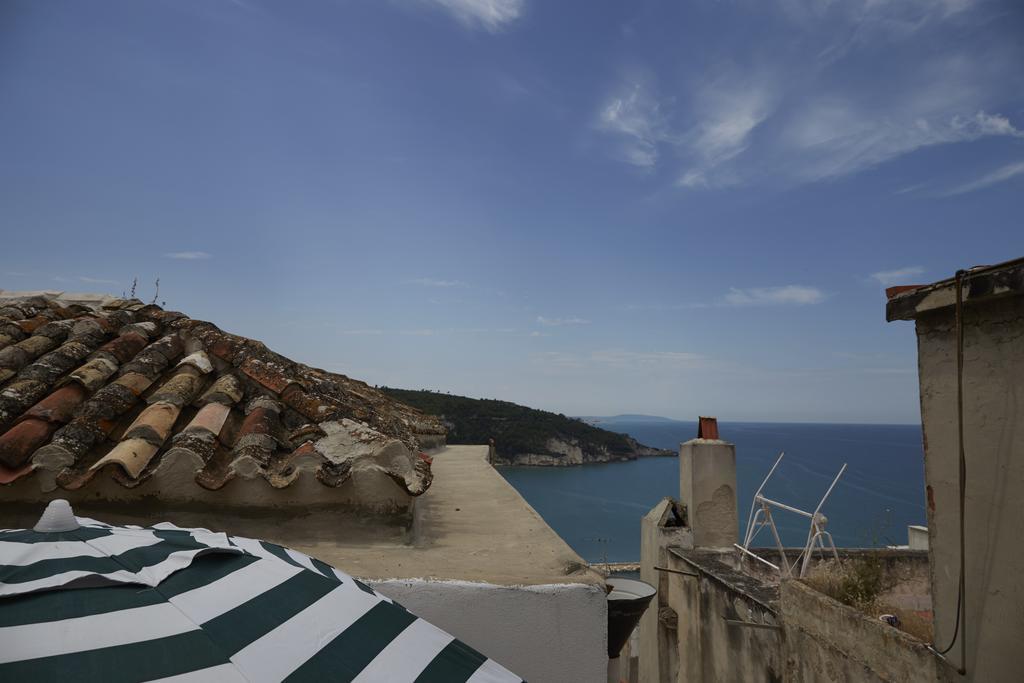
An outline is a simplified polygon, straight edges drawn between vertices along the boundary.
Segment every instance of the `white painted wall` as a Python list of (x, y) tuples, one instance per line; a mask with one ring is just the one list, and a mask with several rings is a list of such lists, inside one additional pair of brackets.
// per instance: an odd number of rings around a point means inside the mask
[(579, 584), (553, 584), (533, 586), (501, 586), (485, 583), (394, 579), (369, 582), (379, 592), (397, 601), (412, 612), (438, 626), (488, 656), (531, 683), (593, 683), (607, 680), (607, 604), (604, 591), (598, 586)]

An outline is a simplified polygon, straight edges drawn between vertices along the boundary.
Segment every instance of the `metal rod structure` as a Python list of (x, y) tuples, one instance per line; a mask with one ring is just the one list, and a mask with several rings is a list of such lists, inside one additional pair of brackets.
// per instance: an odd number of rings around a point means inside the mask
[(735, 548), (741, 551), (745, 554), (765, 564), (775, 570), (780, 572), (780, 567), (752, 552), (745, 547), (738, 544), (733, 544)]
[(764, 505), (765, 518), (768, 523), (780, 554), (780, 566), (782, 569), (781, 574), (787, 578), (792, 575), (792, 569), (788, 563), (785, 552), (785, 548), (782, 542), (776, 526), (772, 517), (770, 508), (766, 505)]
[(759, 495), (755, 496), (756, 502), (766, 503), (775, 507), (809, 518), (813, 518), (813, 513), (808, 512), (782, 503)]
[(752, 520), (748, 521), (748, 527), (746, 537), (742, 547), (749, 548), (754, 539), (760, 531), (766, 524), (763, 519), (760, 519), (759, 516), (763, 516), (763, 510), (758, 508), (752, 517)]
[(657, 571), (682, 575), (684, 576), (695, 577), (699, 578), (699, 574), (693, 572), (689, 572), (685, 571), (667, 568), (665, 567), (656, 566), (652, 567)]
[(748, 548), (752, 540), (751, 531), (754, 518), (757, 499), (763, 489), (786, 453), (783, 450), (779, 455), (769, 472), (755, 493), (754, 501), (753, 499), (750, 512), (748, 519), (747, 531), (744, 546)]
[(815, 510), (815, 514), (818, 514), (840, 478), (847, 468), (847, 464), (844, 463)]
[[(808, 571), (815, 549), (819, 547), (824, 557), (830, 548), (834, 557), (838, 560), (838, 553), (831, 535), (825, 528), (827, 521), (821, 510), (847, 468), (847, 463), (843, 464), (813, 512), (809, 512), (767, 497), (761, 493), (785, 454), (781, 453), (754, 495), (743, 545), (735, 545), (745, 553), (754, 557), (779, 571), (782, 576), (791, 577), (799, 566), (799, 576), (804, 577)], [(772, 515), (772, 507), (804, 517), (810, 520), (806, 543), (791, 565)], [(769, 526), (780, 555), (780, 563), (778, 567), (749, 551), (752, 541), (764, 526)], [(824, 542), (828, 539), (828, 548)]]

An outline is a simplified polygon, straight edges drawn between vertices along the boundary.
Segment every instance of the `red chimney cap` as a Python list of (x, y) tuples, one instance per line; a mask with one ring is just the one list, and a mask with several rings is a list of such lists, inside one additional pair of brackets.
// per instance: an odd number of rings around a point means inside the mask
[(718, 440), (720, 437), (717, 422), (717, 418), (711, 417), (700, 416), (698, 422), (698, 428), (697, 439), (703, 439)]

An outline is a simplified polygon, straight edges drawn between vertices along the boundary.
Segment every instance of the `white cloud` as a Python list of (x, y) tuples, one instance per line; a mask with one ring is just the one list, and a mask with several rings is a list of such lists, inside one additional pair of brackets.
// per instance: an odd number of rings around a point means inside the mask
[(725, 295), (724, 302), (730, 305), (741, 306), (752, 305), (756, 306), (773, 305), (801, 305), (821, 303), (825, 298), (825, 294), (819, 289), (812, 287), (793, 285), (786, 286), (740, 289), (731, 287), (729, 293)]
[(354, 329), (350, 330), (339, 330), (339, 333), (343, 335), (358, 336), (363, 336), (380, 335), (384, 334), (384, 331), (379, 329)]
[(946, 196), (950, 196), (968, 193), (978, 190), (1000, 183), (1004, 182), (1024, 173), (1024, 162), (1019, 162), (1007, 165), (995, 170), (975, 180), (953, 188), (943, 193)]
[(103, 284), (116, 285), (121, 284), (117, 281), (106, 279), (95, 278), (84, 276), (79, 276), (78, 280), (84, 283), (93, 284)]
[(894, 191), (893, 194), (898, 195), (914, 193), (927, 187), (928, 183), (919, 183), (903, 187)]
[[(662, 76), (658, 93), (651, 85), (658, 74), (643, 72), (644, 78), (624, 79), (617, 93), (599, 110), (600, 129), (616, 136), (620, 159), (646, 169), (674, 164), (675, 185), (693, 191), (745, 185), (789, 186), (839, 179), (864, 172), (920, 150), (993, 138), (1022, 138), (1024, 123), (1004, 115), (1008, 95), (1024, 88), (1024, 73), (1017, 66), (1024, 57), (1024, 47), (1009, 38), (980, 0), (778, 0), (774, 3), (751, 3), (750, 12), (762, 12), (768, 30), (751, 38), (747, 47), (718, 55), (713, 50), (693, 68), (665, 67), (672, 77)], [(965, 192), (985, 186), (966, 185)]]
[(423, 0), (447, 11), (466, 27), (473, 29), (482, 28), (493, 33), (501, 30), (521, 16), (524, 8), (524, 0)]
[(590, 320), (577, 317), (555, 318), (547, 318), (542, 316), (538, 316), (536, 322), (541, 325), (548, 326), (587, 325), (585, 324), (590, 324)]
[(173, 252), (162, 254), (166, 258), (184, 260), (200, 260), (212, 258), (212, 255), (206, 252), (200, 251), (184, 251), (180, 252)]
[(411, 284), (429, 287), (446, 288), (459, 287), (463, 287), (467, 286), (467, 283), (456, 280), (447, 280), (431, 278), (419, 278), (407, 281), (407, 284)]
[(918, 266), (909, 266), (901, 268), (873, 273), (869, 276), (884, 286), (890, 286), (898, 284), (907, 284), (908, 278), (912, 278), (921, 275), (925, 272), (925, 268)]
[(657, 164), (659, 157), (659, 145), (672, 138), (662, 115), (662, 106), (651, 92), (650, 86), (643, 84), (643, 78), (635, 77), (625, 83), (618, 94), (613, 96), (601, 107), (598, 118), (598, 129), (616, 136), (618, 143), (615, 153), (622, 161), (641, 168), (651, 168)]
[(968, 142), (991, 136), (1024, 137), (1024, 132), (1018, 129), (1004, 116), (981, 111), (969, 116), (957, 114), (939, 115), (917, 106), (909, 106), (903, 115), (882, 111), (870, 111), (857, 102), (819, 101), (810, 105), (789, 119), (780, 138), (786, 145), (780, 152), (793, 159), (799, 179), (810, 182), (854, 174), (923, 148), (945, 144)]

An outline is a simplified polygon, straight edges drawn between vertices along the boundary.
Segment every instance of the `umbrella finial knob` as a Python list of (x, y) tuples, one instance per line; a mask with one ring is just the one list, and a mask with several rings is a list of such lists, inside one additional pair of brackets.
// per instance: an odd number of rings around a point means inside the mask
[(33, 530), (37, 532), (64, 532), (76, 530), (81, 528), (68, 501), (63, 499), (56, 499), (49, 503)]

